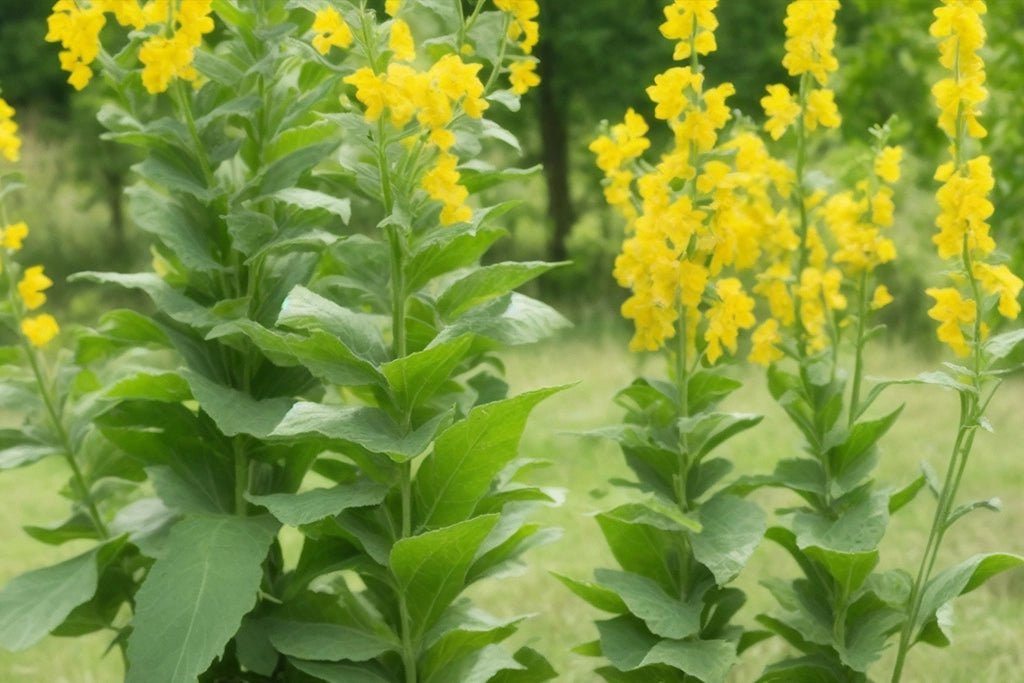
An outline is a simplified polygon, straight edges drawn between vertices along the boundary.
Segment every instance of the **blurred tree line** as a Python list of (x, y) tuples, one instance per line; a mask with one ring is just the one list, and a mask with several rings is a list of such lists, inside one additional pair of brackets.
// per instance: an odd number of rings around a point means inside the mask
[[(507, 122), (524, 141), (525, 163), (543, 164), (543, 202), (531, 198), (524, 210), (530, 218), (515, 229), (539, 231), (537, 256), (553, 260), (577, 259), (577, 264), (549, 283), (562, 295), (615, 291), (609, 271), (621, 237), (619, 223), (605, 211), (596, 168), (587, 147), (604, 120), (616, 123), (631, 106), (653, 122), (653, 107), (643, 91), (671, 63), (672, 44), (659, 35), (666, 0), (541, 0), (541, 41), (535, 53), (540, 59), (541, 85), (527, 96), (525, 109)], [(837, 49), (841, 67), (836, 84), (837, 99), (844, 118), (839, 142), (866, 140), (868, 128), (897, 114), (892, 139), (923, 162), (911, 182), (932, 193), (931, 165), (945, 143), (937, 128), (930, 87), (938, 72), (936, 44), (927, 32), (937, 0), (844, 0), (838, 19)], [(36, 133), (66, 143), (73, 154), (61, 170), (88, 190), (85, 200), (107, 207), (109, 237), (92, 239), (104, 252), (91, 255), (97, 262), (128, 267), (124, 260), (145, 251), (121, 211), (120, 192), (129, 179), (132, 151), (99, 140), (100, 129), (94, 116), (102, 90), (95, 83), (83, 93), (73, 93), (58, 65), (57, 46), (43, 41), (51, 3), (0, 0), (0, 87), (21, 116), (30, 111)], [(986, 54), (992, 94), (983, 119), (993, 139), (989, 149), (998, 181), (993, 228), (1008, 246), (1014, 244), (1017, 265), (1024, 264), (1024, 241), (1016, 238), (1022, 233), (1024, 166), (1017, 162), (1024, 150), (1024, 132), (1017, 122), (1024, 109), (1024, 28), (1019, 21), (1019, 2), (988, 2), (989, 41)], [(710, 84), (731, 80), (737, 91), (728, 104), (757, 123), (764, 120), (759, 103), (767, 83), (790, 80), (782, 67), (786, 0), (722, 0), (717, 9), (719, 50), (704, 60)], [(82, 268), (81, 254), (75, 254), (56, 274)], [(916, 217), (918, 234), (930, 234), (930, 215)]]

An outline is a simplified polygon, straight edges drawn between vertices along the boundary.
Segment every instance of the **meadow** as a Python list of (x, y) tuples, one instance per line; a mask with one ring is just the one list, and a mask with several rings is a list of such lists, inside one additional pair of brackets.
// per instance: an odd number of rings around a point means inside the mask
[[(609, 399), (636, 376), (662, 376), (664, 370), (660, 356), (628, 353), (626, 324), (589, 314), (580, 327), (549, 341), (502, 354), (513, 391), (569, 383), (575, 386), (549, 399), (532, 417), (522, 443), (522, 456), (546, 459), (552, 463), (532, 476), (538, 484), (566, 489), (563, 505), (546, 509), (538, 521), (563, 529), (561, 539), (527, 554), (529, 565), (523, 576), (476, 585), (472, 596), (498, 615), (532, 614), (515, 637), (547, 655), (565, 683), (593, 682), (594, 660), (572, 653), (572, 648), (597, 636), (593, 621), (604, 617), (570, 593), (550, 572), (586, 579), (594, 568), (613, 565), (592, 513), (632, 494), (609, 484), (610, 478), (631, 478), (616, 445), (580, 433), (614, 423), (622, 416)], [(905, 680), (916, 682), (1010, 681), (1024, 669), (1020, 618), (1024, 605), (1024, 569), (1003, 573), (956, 603), (954, 646), (944, 649), (922, 646), (911, 653)], [(981, 436), (963, 489), (962, 500), (999, 497), (1003, 512), (978, 511), (951, 531), (942, 553), (949, 561), (995, 550), (1024, 554), (1024, 536), (1017, 521), (1024, 518), (1024, 471), (1020, 458), (1020, 406), (1024, 405), (1024, 380), (1015, 377), (1002, 387), (990, 415), (995, 433)], [(0, 476), (0, 538), (6, 539), (0, 561), (0, 585), (24, 570), (51, 563), (75, 552), (75, 543), (53, 549), (27, 538), (19, 524), (45, 524), (59, 517), (65, 505), (55, 492), (63, 484), (64, 470), (54, 459)], [(880, 411), (906, 401), (905, 414), (882, 443), (883, 457), (877, 474), (883, 484), (898, 485), (914, 477), (922, 460), (941, 471), (955, 424), (955, 394), (922, 387), (892, 387), (875, 409)], [(121, 678), (122, 667), (115, 652), (104, 658), (105, 635), (71, 639), (49, 638), (30, 650), (16, 654), (0, 652), (0, 680), (64, 683), (101, 683)], [(740, 473), (767, 473), (775, 461), (799, 448), (799, 438), (766, 392), (762, 375), (740, 376), (746, 386), (729, 402), (730, 409), (766, 414), (765, 422), (729, 443), (728, 454)], [(923, 494), (892, 523), (883, 545), (883, 566), (912, 568), (918, 560), (919, 541), (929, 525), (934, 501)], [(912, 345), (875, 346), (868, 374), (892, 378), (912, 376), (935, 366), (942, 359)], [(741, 614), (741, 623), (753, 624), (753, 615), (773, 608), (771, 597), (758, 584), (757, 568), (769, 568), (781, 575), (790, 559), (765, 541), (738, 582), (751, 598)], [(774, 638), (747, 651), (729, 680), (739, 683), (755, 679), (764, 663), (777, 659), (786, 646)], [(759, 491), (753, 497), (767, 510), (793, 503), (770, 491)], [(873, 670), (877, 679), (887, 676), (892, 656), (883, 658)]]

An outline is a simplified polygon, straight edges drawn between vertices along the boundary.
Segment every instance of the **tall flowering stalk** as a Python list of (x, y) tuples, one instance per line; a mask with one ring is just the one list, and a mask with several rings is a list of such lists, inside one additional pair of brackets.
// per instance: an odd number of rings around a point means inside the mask
[(936, 613), (945, 600), (973, 589), (977, 576), (1021, 563), (1023, 558), (998, 554), (978, 557), (934, 575), (938, 553), (946, 531), (966, 512), (978, 505), (955, 507), (958, 491), (970, 458), (977, 429), (985, 427), (985, 411), (1000, 383), (996, 366), (1023, 335), (1019, 330), (990, 338), (990, 329), (1000, 321), (1016, 319), (1020, 311), (1019, 294), (1024, 282), (998, 259), (988, 220), (994, 209), (988, 197), (994, 184), (989, 156), (978, 153), (979, 142), (988, 133), (978, 119), (987, 93), (985, 86), (985, 64), (979, 53), (986, 36), (982, 18), (987, 8), (982, 0), (942, 0), (929, 31), (939, 42), (940, 64), (950, 72), (931, 89), (939, 109), (938, 126), (949, 137), (951, 159), (938, 167), (934, 178), (942, 184), (936, 196), (940, 212), (935, 222), (939, 232), (933, 237), (939, 256), (947, 261), (949, 285), (925, 290), (936, 302), (927, 314), (939, 323), (936, 335), (967, 365), (950, 365), (952, 372), (939, 374), (936, 381), (957, 390), (960, 398), (959, 425), (942, 486), (936, 492), (938, 499), (929, 535), (908, 601), (908, 615), (902, 630), (891, 680), (900, 681), (909, 649), (917, 642), (949, 643)]
[(723, 680), (740, 652), (759, 638), (730, 622), (746, 598), (740, 590), (727, 585), (736, 577), (764, 534), (763, 513), (756, 505), (728, 492), (719, 484), (732, 466), (726, 459), (711, 456), (716, 445), (758, 423), (761, 416), (718, 412), (715, 406), (740, 385), (718, 372), (727, 357), (738, 353), (740, 333), (755, 326), (754, 303), (740, 276), (758, 262), (765, 225), (757, 218), (767, 202), (760, 182), (767, 158), (759, 139), (746, 133), (723, 141), (723, 132), (732, 117), (725, 100), (735, 92), (731, 82), (708, 88), (699, 58), (715, 49), (715, 0), (677, 0), (666, 7), (661, 33), (676, 43), (674, 58), (686, 62), (658, 74), (646, 92), (654, 106), (654, 116), (672, 132), (672, 144), (655, 164), (643, 159), (650, 145), (646, 120), (634, 111), (590, 145), (606, 177), (605, 198), (626, 219), (626, 237), (613, 271), (618, 283), (631, 291), (621, 312), (636, 325), (631, 350), (666, 352), (671, 382), (639, 379), (618, 394), (618, 401), (626, 410), (625, 424), (598, 432), (618, 442), (646, 497), (597, 515), (598, 523), (621, 569), (597, 569), (594, 584), (560, 577), (574, 592), (614, 617), (597, 623), (600, 639), (587, 652), (603, 655), (610, 664), (595, 671), (608, 680)]

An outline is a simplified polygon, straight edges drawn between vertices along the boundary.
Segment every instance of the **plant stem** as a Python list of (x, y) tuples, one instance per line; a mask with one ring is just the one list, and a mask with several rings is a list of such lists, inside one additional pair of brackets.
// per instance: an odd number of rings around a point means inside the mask
[(860, 396), (863, 376), (865, 336), (865, 322), (867, 314), (867, 271), (861, 274), (858, 286), (858, 303), (854, 366), (849, 412), (848, 426), (852, 427), (859, 415), (860, 405)]

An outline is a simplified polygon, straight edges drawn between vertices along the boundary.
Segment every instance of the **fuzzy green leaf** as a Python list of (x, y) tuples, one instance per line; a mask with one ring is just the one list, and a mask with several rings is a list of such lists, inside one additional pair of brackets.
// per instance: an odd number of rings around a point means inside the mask
[(329, 438), (355, 443), (375, 453), (385, 453), (398, 462), (416, 457), (425, 451), (437, 432), (448, 424), (451, 418), (451, 412), (439, 415), (411, 432), (405, 432), (381, 409), (363, 406), (341, 406), (299, 401), (294, 404), (270, 435), (286, 437), (316, 434)]
[(422, 351), (412, 353), (381, 366), (381, 370), (387, 379), (398, 406), (405, 411), (409, 411), (429, 401), (464, 359), (472, 341), (471, 337), (466, 336), (447, 343), (436, 345)]
[(358, 358), (377, 365), (388, 360), (388, 350), (380, 330), (378, 320), (371, 316), (347, 309), (303, 287), (299, 286), (292, 289), (284, 301), (277, 323), (283, 326), (306, 330), (323, 330), (336, 336), (340, 342)]
[(271, 514), (285, 525), (296, 527), (335, 515), (348, 508), (376, 505), (383, 501), (388, 489), (385, 485), (370, 481), (360, 481), (350, 484), (340, 484), (331, 488), (318, 488), (294, 494), (278, 493), (263, 495), (246, 494), (246, 498), (249, 502), (266, 507)]
[(208, 331), (223, 321), (196, 302), (172, 287), (154, 273), (136, 273), (130, 274), (91, 272), (81, 272), (69, 277), (69, 282), (82, 280), (108, 284), (116, 284), (126, 288), (139, 289), (148, 295), (160, 312), (179, 322), (204, 332)]
[(318, 191), (294, 187), (288, 187), (275, 193), (272, 198), (305, 210), (324, 210), (336, 216), (347, 224), (351, 216), (351, 201), (347, 198), (340, 198)]
[(307, 660), (346, 661), (361, 662), (371, 660), (387, 652), (396, 650), (401, 646), (397, 641), (383, 638), (365, 629), (355, 626), (331, 623), (316, 623), (273, 619), (268, 626), (268, 639), (278, 651), (288, 656)]
[(188, 269), (206, 273), (219, 271), (224, 269), (213, 257), (214, 247), (210, 239), (211, 232), (177, 201), (144, 185), (135, 185), (124, 192), (128, 199), (129, 213), (135, 224), (158, 239), (179, 258)]
[(564, 584), (576, 595), (598, 609), (616, 614), (627, 614), (630, 610), (619, 594), (612, 590), (594, 583), (580, 581), (560, 574), (556, 572), (550, 572), (553, 576)]
[(512, 346), (534, 343), (550, 336), (560, 329), (571, 326), (568, 320), (548, 305), (519, 293), (512, 292), (469, 310), (449, 325), (442, 329), (434, 343), (441, 343), (468, 334), (473, 334), (506, 346)]
[(247, 518), (235, 516), (194, 516), (182, 520), (172, 530), (166, 554), (156, 562), (136, 595), (136, 607), (127, 649), (128, 669), (126, 683), (160, 680), (170, 683), (191, 683), (205, 670), (239, 628), (242, 618), (256, 603), (257, 593), (263, 574), (261, 566), (278, 526), (268, 518)]
[(736, 648), (735, 644), (722, 640), (662, 640), (652, 647), (643, 660), (643, 665), (662, 664), (672, 666), (705, 683), (723, 683), (728, 673), (737, 661)]
[(701, 601), (683, 602), (667, 594), (657, 583), (641, 575), (609, 569), (597, 569), (595, 573), (597, 584), (616, 593), (628, 607), (631, 613), (643, 620), (648, 629), (654, 634), (665, 638), (682, 639), (695, 634), (700, 630), (703, 605)]
[(11, 580), (0, 592), (0, 646), (10, 651), (20, 651), (36, 643), (62, 623), (74, 608), (90, 599), (96, 591), (98, 577), (97, 560), (101, 546), (97, 546), (88, 551), (58, 564), (24, 573)]
[(929, 621), (933, 620), (940, 607), (957, 597), (973, 590), (987, 581), (998, 573), (1024, 565), (1024, 557), (1006, 553), (977, 554), (967, 560), (944, 570), (930, 579), (925, 588), (921, 604), (921, 611), (914, 629), (917, 634)]
[(438, 311), (445, 320), (452, 320), (469, 309), (508, 292), (550, 270), (564, 264), (538, 262), (505, 262), (476, 268), (450, 284), (437, 301)]
[(718, 585), (723, 585), (735, 578), (746, 564), (763, 537), (766, 529), (766, 516), (757, 504), (728, 494), (719, 494), (707, 500), (699, 507), (699, 516), (702, 527), (701, 532), (691, 536), (694, 556), (712, 572)]
[(289, 662), (299, 670), (328, 683), (392, 683), (392, 679), (366, 665), (346, 664), (333, 662), (311, 661), (305, 661), (294, 658), (289, 658)]
[[(447, 226), (442, 230), (427, 233), (414, 241), (412, 248), (412, 255), (406, 267), (407, 284), (411, 292), (418, 290), (433, 278), (456, 269), (473, 265), (492, 244), (505, 233), (504, 229), (483, 227), (478, 223), (455, 226)], [(488, 218), (497, 218), (515, 206), (514, 201), (489, 209), (484, 215)]]
[(516, 457), (518, 446), (530, 411), (542, 400), (564, 388), (554, 387), (525, 393), (512, 398), (476, 406), (464, 420), (457, 422), (439, 434), (432, 452), (423, 460), (414, 482), (417, 523), (426, 528), (445, 526), (467, 518), (488, 491), (496, 475)]
[(285, 398), (254, 399), (250, 394), (212, 381), (196, 373), (187, 370), (182, 372), (182, 376), (188, 383), (195, 399), (203, 410), (210, 416), (225, 435), (249, 434), (263, 437), (272, 433), (292, 407), (292, 400)]
[(485, 515), (415, 536), (404, 538), (395, 542), (390, 555), (391, 567), (406, 602), (411, 622), (418, 633), (423, 634), (433, 626), (451, 603), (464, 589), (465, 577), (480, 547), (499, 519), (499, 515)]

